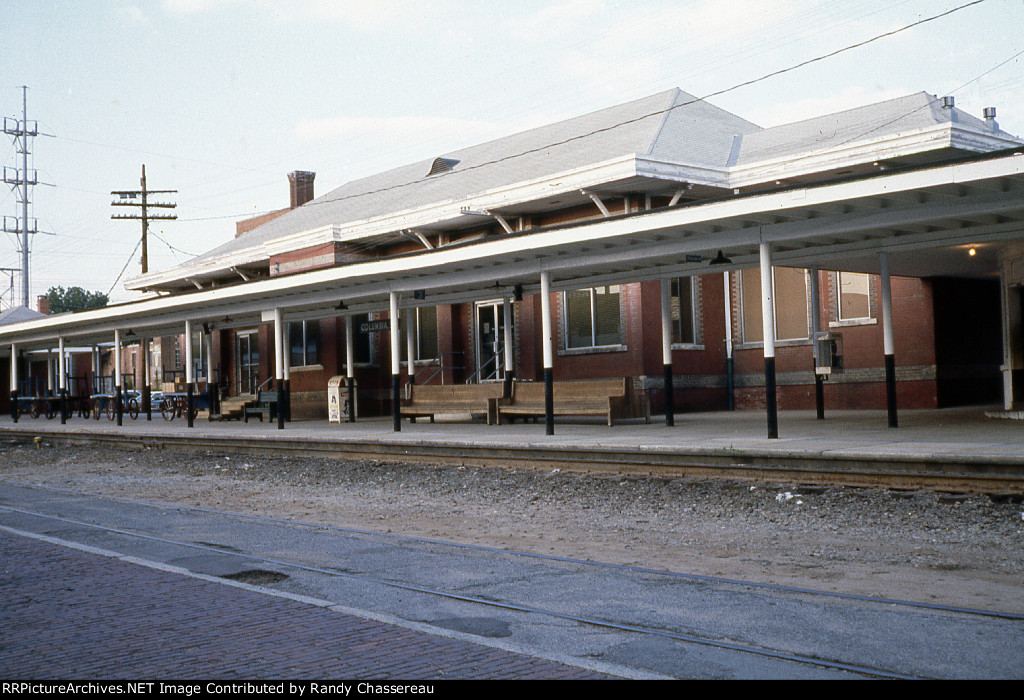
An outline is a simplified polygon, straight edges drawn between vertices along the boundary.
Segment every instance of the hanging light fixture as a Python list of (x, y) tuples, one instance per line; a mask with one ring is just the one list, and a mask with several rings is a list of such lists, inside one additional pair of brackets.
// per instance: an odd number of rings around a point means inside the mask
[(709, 262), (709, 265), (716, 265), (731, 264), (732, 260), (724, 255), (723, 250), (718, 250), (716, 257)]

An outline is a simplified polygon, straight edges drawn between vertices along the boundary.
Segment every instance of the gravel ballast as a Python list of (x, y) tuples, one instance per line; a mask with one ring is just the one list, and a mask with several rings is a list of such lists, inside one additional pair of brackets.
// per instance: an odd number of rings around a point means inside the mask
[(56, 445), (0, 444), (0, 479), (101, 494), (524, 551), (674, 571), (1024, 614), (1024, 505), (1016, 494), (997, 497), (841, 487), (801, 487), (795, 484), (572, 473), (523, 469), (453, 467), (317, 458), (258, 457), (179, 450)]

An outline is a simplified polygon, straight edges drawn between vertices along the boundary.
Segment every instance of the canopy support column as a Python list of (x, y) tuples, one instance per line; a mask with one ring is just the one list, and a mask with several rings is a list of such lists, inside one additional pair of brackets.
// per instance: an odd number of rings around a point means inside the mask
[(766, 405), (768, 436), (770, 440), (778, 437), (778, 425), (776, 383), (774, 311), (773, 285), (770, 244), (762, 241), (759, 245), (762, 301), (763, 345), (764, 352)]
[(121, 335), (119, 330), (115, 328), (114, 335), (114, 341), (113, 356), (115, 384), (114, 393), (116, 422), (119, 427), (123, 425), (123, 405), (122, 398), (123, 394), (122, 389), (123, 385), (121, 349)]
[[(409, 388), (415, 385), (415, 373), (414, 362), (416, 343), (417, 339), (415, 335), (416, 331), (415, 316), (416, 312), (416, 308), (407, 308), (405, 312), (406, 346), (406, 351), (408, 384)], [(416, 417), (410, 417), (410, 423), (415, 423)]]
[(727, 409), (732, 412), (735, 408), (734, 390), (735, 386), (735, 366), (732, 329), (732, 314), (730, 272), (724, 271), (723, 277), (725, 324), (726, 364)]
[(276, 408), (278, 429), (284, 429), (284, 410), (283, 405), (284, 383), (284, 355), (285, 349), (284, 336), (284, 326), (280, 308), (274, 308), (273, 313), (273, 325), (275, 356), (275, 388), (277, 392)]
[(893, 321), (892, 316), (891, 285), (889, 261), (889, 252), (879, 253), (883, 332), (883, 347), (885, 367), (888, 426), (892, 428), (898, 428), (895, 370)]
[(390, 341), (392, 377), (392, 400), (393, 430), (398, 433), (401, 429), (400, 408), (400, 344), (398, 296), (397, 292), (391, 291), (389, 295)]
[(356, 419), (355, 414), (355, 398), (354, 391), (355, 387), (354, 358), (354, 340), (353, 317), (349, 314), (345, 319), (346, 349), (346, 371), (348, 391), (348, 421), (354, 423)]
[(60, 395), (60, 402), (59, 407), (62, 425), (66, 424), (67, 418), (67, 376), (65, 342), (63, 337), (58, 337), (58, 383)]
[(819, 268), (815, 266), (809, 269), (810, 279), (811, 315), (812, 337), (812, 356), (814, 365), (816, 416), (818, 420), (823, 420), (825, 416), (824, 410), (824, 377), (815, 369), (819, 366), (818, 347), (818, 335), (821, 330)]
[(193, 333), (192, 322), (189, 320), (185, 320), (185, 345), (186, 383), (186, 402), (185, 406), (187, 422), (187, 426), (190, 428), (194, 427), (193, 404), (194, 406), (194, 383), (195, 379), (194, 374), (193, 349)]
[(19, 415), (18, 404), (18, 387), (17, 356), (17, 344), (11, 344), (10, 379), (11, 415), (14, 423), (18, 422)]
[(663, 278), (660, 282), (661, 300), (661, 323), (665, 402), (664, 406), (666, 425), (670, 427), (674, 425), (674, 397), (672, 363), (672, 348), (671, 285), (671, 280)]
[(511, 397), (511, 387), (514, 376), (513, 333), (513, 318), (511, 298), (507, 294), (503, 297), (504, 349), (504, 394)]
[(554, 435), (553, 390), (553, 349), (552, 326), (551, 303), (550, 299), (551, 293), (551, 280), (549, 271), (541, 271), (542, 333), (543, 359), (543, 366), (545, 389), (545, 417), (546, 435)]
[(150, 352), (152, 339), (145, 337), (141, 339), (140, 348), (143, 358), (143, 378), (142, 407), (146, 414), (147, 421), (152, 421), (152, 400), (151, 379)]

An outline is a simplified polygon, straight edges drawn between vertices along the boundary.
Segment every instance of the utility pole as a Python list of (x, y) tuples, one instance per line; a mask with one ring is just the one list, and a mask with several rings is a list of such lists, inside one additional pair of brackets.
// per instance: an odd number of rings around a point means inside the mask
[(149, 220), (175, 220), (177, 215), (169, 214), (149, 214), (149, 208), (155, 208), (174, 209), (177, 203), (161, 202), (148, 202), (148, 195), (155, 194), (172, 194), (178, 192), (174, 190), (147, 190), (145, 165), (142, 164), (141, 190), (125, 191), (114, 191), (110, 193), (120, 198), (113, 201), (111, 206), (128, 206), (140, 208), (140, 213), (123, 215), (112, 215), (111, 219), (140, 219), (142, 223), (141, 254), (141, 262), (142, 274), (148, 273), (148, 244), (147, 239)]
[(38, 184), (37, 171), (28, 169), (29, 138), (39, 135), (37, 121), (30, 122), (27, 118), (27, 86), (22, 86), (23, 94), (23, 112), (21, 120), (4, 117), (3, 132), (14, 137), (17, 151), (22, 157), (22, 169), (4, 167), (3, 181), (11, 186), (19, 197), (22, 208), (22, 217), (4, 217), (3, 232), (20, 234), (21, 242), (23, 305), (30, 308), (29, 277), (29, 234), (34, 234), (38, 232), (36, 219), (29, 220), (29, 186)]

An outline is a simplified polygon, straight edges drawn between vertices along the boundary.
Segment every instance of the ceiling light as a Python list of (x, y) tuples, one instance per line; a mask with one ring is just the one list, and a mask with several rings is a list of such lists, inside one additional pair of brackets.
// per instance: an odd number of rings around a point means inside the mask
[(713, 266), (716, 265), (731, 264), (732, 260), (724, 255), (722, 250), (719, 250), (715, 258), (708, 263)]

